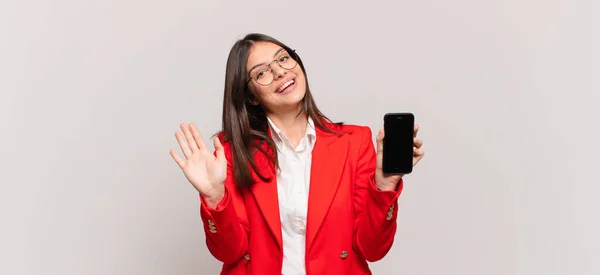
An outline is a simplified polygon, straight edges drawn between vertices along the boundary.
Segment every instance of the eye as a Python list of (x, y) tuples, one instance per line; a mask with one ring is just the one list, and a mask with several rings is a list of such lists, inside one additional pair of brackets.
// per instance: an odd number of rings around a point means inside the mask
[(258, 79), (259, 79), (265, 75), (267, 73), (263, 70), (261, 71), (260, 71), (255, 74), (255, 78)]
[(287, 55), (283, 55), (285, 56), (281, 56), (279, 59), (279, 62), (283, 62), (287, 61), (290, 57)]

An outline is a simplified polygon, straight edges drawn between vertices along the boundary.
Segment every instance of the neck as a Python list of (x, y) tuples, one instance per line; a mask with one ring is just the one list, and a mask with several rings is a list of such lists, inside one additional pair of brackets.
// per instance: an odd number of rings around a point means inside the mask
[(286, 112), (284, 113), (271, 113), (267, 115), (272, 121), (285, 135), (289, 139), (292, 144), (298, 144), (304, 135), (308, 124), (308, 118), (307, 114), (303, 111), (299, 116), (297, 112)]

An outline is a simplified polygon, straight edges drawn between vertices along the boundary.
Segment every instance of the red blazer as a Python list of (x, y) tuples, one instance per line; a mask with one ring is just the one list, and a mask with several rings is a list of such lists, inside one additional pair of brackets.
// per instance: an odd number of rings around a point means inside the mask
[[(402, 190), (403, 182), (399, 182), (398, 191), (379, 191), (374, 184), (374, 175), (376, 167), (376, 155), (369, 127), (327, 124), (334, 130), (348, 132), (341, 135), (330, 134), (316, 127), (317, 138), (313, 150), (307, 218), (305, 263), (307, 275), (336, 274), (348, 275), (371, 274), (368, 263), (382, 259), (392, 246), (396, 230), (397, 200)], [(272, 180), (262, 181), (252, 172), (256, 183), (249, 188), (239, 189), (235, 185), (231, 162), (231, 146), (225, 141), (224, 146), (228, 164), (225, 196), (215, 210), (201, 203), (201, 217), (203, 221), (207, 247), (213, 256), (223, 263), (221, 274), (240, 275), (280, 275), (282, 270), (282, 234), (280, 221), (275, 170), (264, 155), (259, 150), (254, 157), (257, 164)]]

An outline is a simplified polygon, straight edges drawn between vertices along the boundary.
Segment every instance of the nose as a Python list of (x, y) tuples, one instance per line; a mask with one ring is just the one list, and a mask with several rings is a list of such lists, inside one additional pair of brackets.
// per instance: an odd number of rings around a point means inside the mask
[(277, 64), (272, 64), (271, 66), (272, 72), (273, 70), (274, 79), (277, 79), (283, 77), (286, 73), (287, 70), (283, 68)]

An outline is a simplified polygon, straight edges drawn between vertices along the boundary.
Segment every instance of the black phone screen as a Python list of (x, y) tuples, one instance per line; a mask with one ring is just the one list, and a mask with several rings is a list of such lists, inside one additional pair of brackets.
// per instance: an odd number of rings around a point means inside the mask
[(383, 172), (386, 174), (407, 174), (412, 172), (413, 162), (413, 152), (414, 116), (410, 113), (389, 113), (384, 116), (384, 125), (383, 156)]

